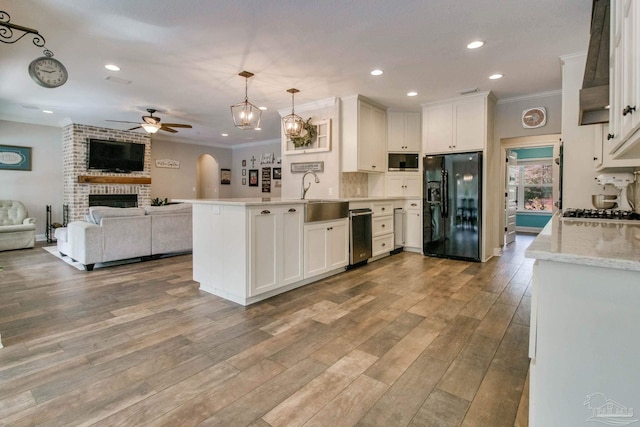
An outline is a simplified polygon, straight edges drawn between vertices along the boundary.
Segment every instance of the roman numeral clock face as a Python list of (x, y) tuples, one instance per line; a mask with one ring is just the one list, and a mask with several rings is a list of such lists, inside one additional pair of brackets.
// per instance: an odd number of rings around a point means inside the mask
[(68, 73), (64, 65), (54, 58), (48, 57), (40, 57), (32, 61), (29, 66), (29, 74), (34, 81), (41, 86), (47, 88), (55, 88), (61, 86), (67, 81)]

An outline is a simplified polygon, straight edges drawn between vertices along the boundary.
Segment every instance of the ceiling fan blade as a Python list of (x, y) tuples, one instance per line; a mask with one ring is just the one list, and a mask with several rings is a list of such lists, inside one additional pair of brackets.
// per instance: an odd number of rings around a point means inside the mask
[(136, 124), (140, 122), (137, 122), (127, 121), (115, 120), (104, 120), (108, 122), (126, 123), (131, 123)]
[(142, 127), (140, 126), (136, 126), (138, 127), (134, 127), (130, 129), (127, 130), (130, 131), (137, 129), (139, 129)]
[(176, 133), (179, 132), (171, 128), (165, 126), (161, 126), (160, 129), (160, 130), (172, 133)]
[(187, 124), (169, 123), (163, 123), (162, 126), (174, 127), (183, 128), (192, 128), (192, 125)]

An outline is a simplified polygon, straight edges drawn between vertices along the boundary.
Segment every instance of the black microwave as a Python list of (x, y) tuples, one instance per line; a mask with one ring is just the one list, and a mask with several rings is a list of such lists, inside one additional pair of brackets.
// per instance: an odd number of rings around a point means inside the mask
[(419, 153), (388, 153), (388, 171), (419, 171)]

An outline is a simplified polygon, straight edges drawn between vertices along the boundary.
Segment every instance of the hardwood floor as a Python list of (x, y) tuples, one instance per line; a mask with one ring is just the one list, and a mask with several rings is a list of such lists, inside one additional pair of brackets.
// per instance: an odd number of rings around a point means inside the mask
[(481, 264), (426, 257), (412, 253), (398, 254), (245, 308), (200, 291), (191, 278), (191, 255), (187, 255), (82, 272), (64, 263), (40, 248), (0, 253), (0, 332), (5, 348), (0, 349), (0, 426), (329, 426), (526, 426), (530, 286), (533, 261), (522, 254), (533, 238), (520, 235), (502, 256)]

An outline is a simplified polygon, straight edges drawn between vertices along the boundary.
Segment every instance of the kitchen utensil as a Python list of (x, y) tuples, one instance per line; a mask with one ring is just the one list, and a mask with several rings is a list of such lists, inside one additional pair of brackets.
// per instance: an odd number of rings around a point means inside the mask
[(592, 196), (592, 203), (595, 209), (610, 209), (615, 207), (617, 203), (617, 198), (615, 195), (597, 194)]

